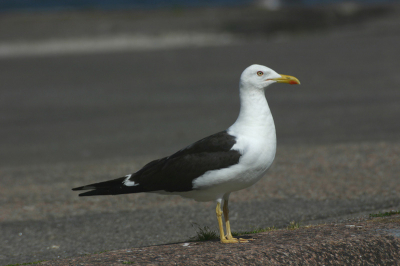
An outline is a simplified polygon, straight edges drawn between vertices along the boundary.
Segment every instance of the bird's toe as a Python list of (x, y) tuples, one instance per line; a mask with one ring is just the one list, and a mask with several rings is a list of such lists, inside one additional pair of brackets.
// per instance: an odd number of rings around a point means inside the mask
[(241, 238), (237, 239), (239, 238), (233, 238), (233, 237), (229, 239), (221, 239), (221, 243), (227, 244), (230, 243), (247, 243), (250, 242), (246, 239)]

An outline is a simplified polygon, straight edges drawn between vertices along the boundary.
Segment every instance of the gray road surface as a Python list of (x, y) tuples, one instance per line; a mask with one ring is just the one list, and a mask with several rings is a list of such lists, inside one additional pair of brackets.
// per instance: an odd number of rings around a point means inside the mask
[(236, 120), (239, 106), (237, 85), (241, 71), (252, 63), (265, 64), (280, 73), (292, 75), (300, 79), (302, 86), (275, 85), (268, 89), (267, 96), (276, 124), (279, 144), (277, 159), (270, 173), (260, 185), (232, 196), (232, 222), (235, 230), (247, 230), (255, 226), (285, 226), (293, 220), (305, 223), (342, 218), (400, 206), (398, 173), (400, 98), (400, 55), (398, 51), (400, 36), (391, 26), (399, 20), (393, 18), (327, 32), (239, 42), (217, 47), (193, 47), (148, 51), (127, 51), (74, 55), (0, 58), (0, 147), (0, 264), (19, 263), (129, 247), (184, 241), (194, 234), (193, 222), (215, 228), (214, 204), (196, 203), (175, 197), (168, 198), (156, 195), (139, 195), (80, 199), (70, 191), (71, 187), (121, 176), (136, 170), (148, 160), (169, 154), (203, 137), (226, 128)]

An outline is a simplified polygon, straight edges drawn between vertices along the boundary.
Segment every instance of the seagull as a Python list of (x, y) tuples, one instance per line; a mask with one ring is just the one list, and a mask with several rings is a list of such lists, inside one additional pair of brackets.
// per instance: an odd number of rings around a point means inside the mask
[[(278, 74), (273, 70), (265, 66), (255, 64), (246, 68), (241, 75), (239, 84), (240, 104), (240, 113), (234, 124), (224, 131), (211, 135), (196, 142), (167, 157), (152, 161), (136, 172), (116, 179), (73, 188), (74, 191), (89, 191), (79, 194), (79, 196), (112, 195), (147, 192), (171, 195), (178, 195), (198, 201), (216, 201), (216, 212), (221, 243), (246, 243), (247, 239), (233, 237), (230, 228), (228, 203), (231, 192), (242, 190), (254, 184), (262, 178), (274, 160), (276, 151), (276, 132), (273, 118), (265, 96), (265, 89), (275, 83), (300, 84), (299, 80), (292, 76)], [(222, 214), (225, 221), (226, 235), (224, 231)]]

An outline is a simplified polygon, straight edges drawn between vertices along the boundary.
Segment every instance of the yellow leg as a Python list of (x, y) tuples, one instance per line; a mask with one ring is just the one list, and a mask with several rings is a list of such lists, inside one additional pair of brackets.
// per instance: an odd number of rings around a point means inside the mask
[(230, 227), (229, 216), (228, 202), (226, 199), (224, 202), (223, 208), (223, 212), (226, 225), (226, 232), (227, 230), (226, 238), (229, 239), (233, 239), (233, 238)]
[(219, 201), (217, 204), (216, 211), (216, 213), (218, 221), (220, 234), (220, 239), (221, 243), (237, 243), (240, 242), (236, 239), (226, 239), (225, 235), (224, 234), (223, 224), (222, 219), (222, 214), (221, 205)]
[(238, 239), (233, 237), (231, 231), (229, 219), (229, 213), (228, 204), (228, 200), (226, 200), (224, 201), (223, 212), (226, 225), (226, 229), (227, 233), (225, 237), (226, 237), (227, 240), (236, 241), (237, 244), (237, 242), (244, 243), (248, 242), (248, 240), (255, 240), (253, 239), (246, 239), (240, 238)]
[(225, 235), (224, 237), (224, 232), (222, 218), (222, 212), (220, 206), (221, 205), (220, 202), (217, 202), (216, 213), (219, 226), (220, 235), (220, 239), (223, 244), (224, 240), (226, 240)]

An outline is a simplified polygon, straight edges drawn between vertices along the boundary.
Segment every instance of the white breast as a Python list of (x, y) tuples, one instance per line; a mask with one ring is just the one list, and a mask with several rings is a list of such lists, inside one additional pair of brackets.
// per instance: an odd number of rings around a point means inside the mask
[[(203, 191), (201, 199), (191, 193), (189, 197), (193, 197), (197, 200), (211, 200), (224, 194), (246, 188), (252, 185), (261, 179), (274, 160), (276, 151), (276, 134), (272, 116), (269, 112), (269, 116), (264, 117), (264, 122), (262, 126), (257, 126), (249, 130), (245, 133), (238, 130), (236, 123), (227, 130), (228, 133), (236, 137), (236, 143), (231, 149), (238, 150), (242, 155), (238, 164), (232, 166), (225, 169), (214, 170), (206, 172), (205, 174), (194, 180), (193, 185), (194, 189)], [(208, 191), (207, 194), (203, 192)]]

